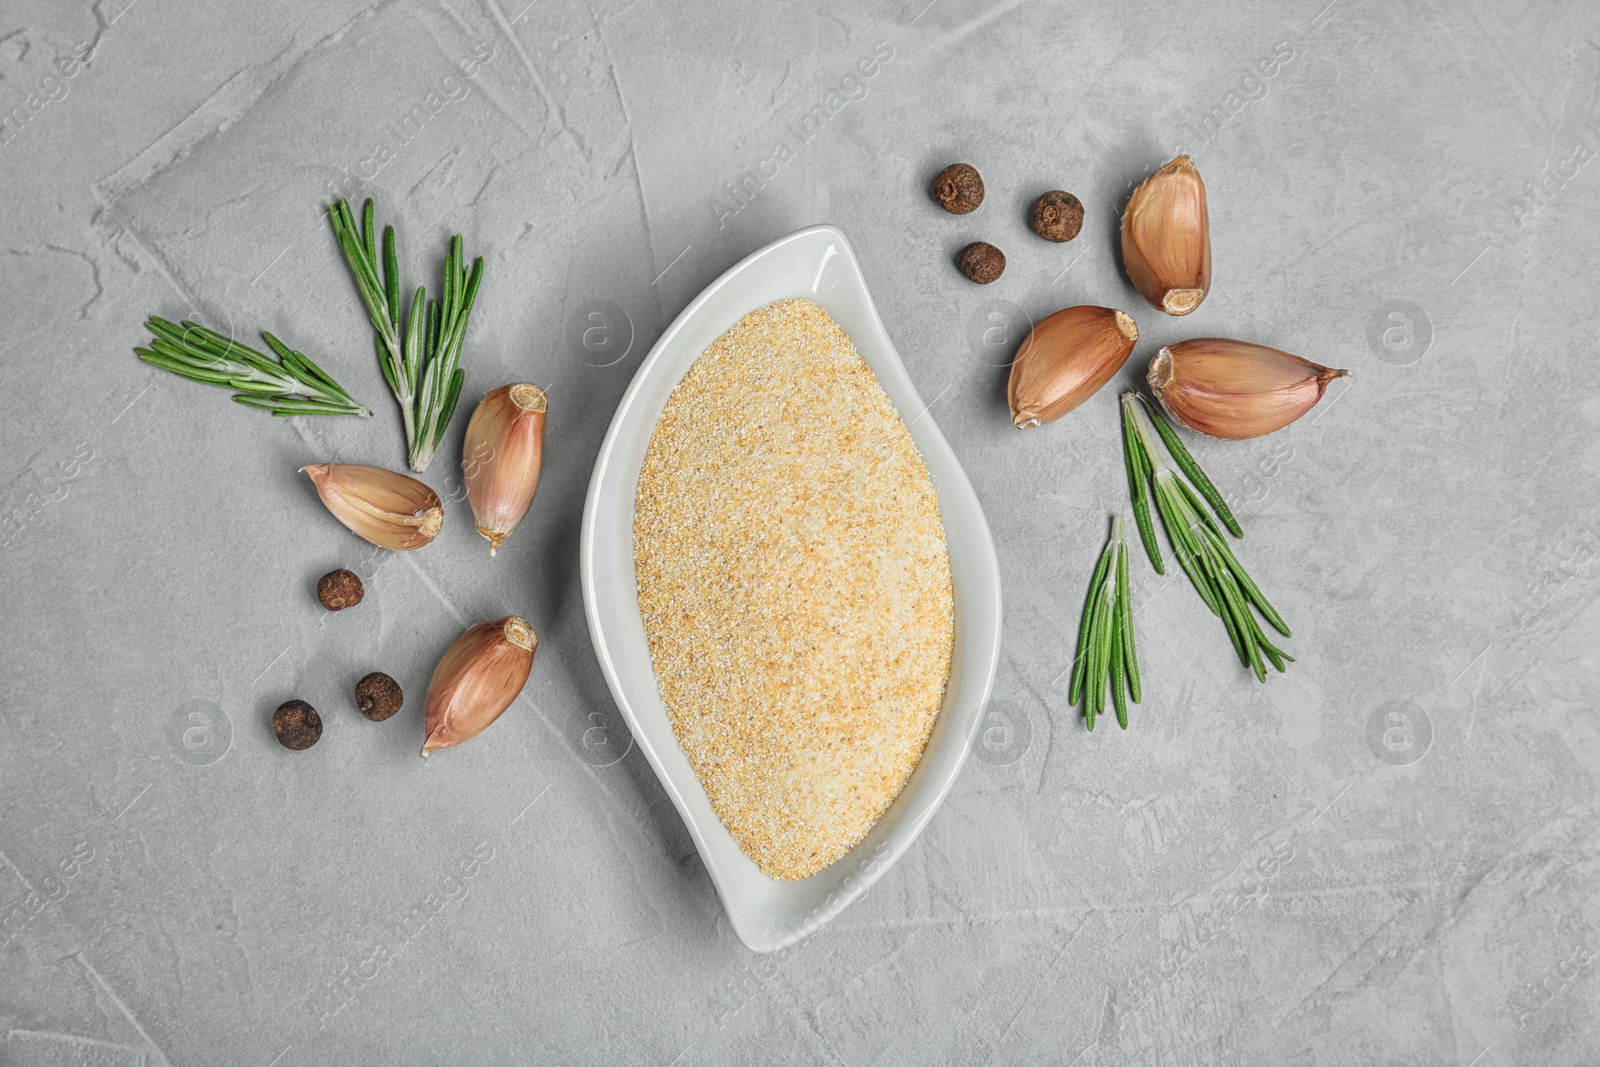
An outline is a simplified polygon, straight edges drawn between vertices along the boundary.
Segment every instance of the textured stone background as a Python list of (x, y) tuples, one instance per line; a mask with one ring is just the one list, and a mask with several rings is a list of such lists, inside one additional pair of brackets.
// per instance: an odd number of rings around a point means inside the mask
[[(439, 3), (8, 0), (0, 14), (1, 450), (5, 744), (0, 745), (0, 1062), (22, 1064), (604, 1063), (1575, 1064), (1600, 1061), (1596, 681), (1600, 397), (1592, 366), (1600, 201), (1600, 15), (1591, 3), (1346, 0), (1205, 5), (709, 2)], [(614, 712), (588, 644), (575, 569), (581, 495), (611, 410), (654, 337), (704, 284), (763, 242), (821, 220), (849, 233), (908, 366), (989, 509), (1006, 583), (1007, 647), (983, 744), (925, 837), (870, 895), (792, 953), (755, 958), (734, 941), (686, 834)], [(1240, 335), (1354, 369), (1311, 418), (1262, 441), (1195, 446), (1246, 522), (1245, 560), (1296, 627), (1291, 673), (1257, 686), (1183, 580), (1135, 569), (1148, 693), (1129, 730), (1084, 731), (1062, 692), (1083, 591), (1110, 510), (1125, 506), (1111, 388), (1063, 423), (1021, 435), (1003, 417), (1003, 366), (1028, 319), (1082, 301), (1126, 307), (1146, 334), (1126, 377), (1161, 343), (1196, 334)], [(403, 558), (369, 551), (324, 515), (298, 466), (323, 459), (402, 465), (399, 431), (351, 284), (320, 213), (333, 191), (375, 196), (400, 227), (408, 284), (435, 279), (442, 242), (458, 229), (489, 271), (467, 352), (468, 397), (513, 378), (550, 387), (550, 452), (535, 514), (492, 563), (458, 502), (437, 545)], [(277, 421), (135, 360), (149, 312), (253, 335), (266, 327), (322, 359), (378, 418)], [(1196, 316), (1163, 321), (1137, 298), (1116, 265), (1116, 216), (1132, 184), (1181, 148), (1195, 154), (1211, 192), (1217, 284)], [(525, 612), (543, 637), (532, 683), (509, 715), (470, 747), (418, 762), (420, 699), (432, 662), (468, 622)], [(1082, 237), (1053, 247), (1026, 232), (1024, 207), (1047, 187), (1074, 189), (1089, 207)], [(923, 193), (929, 176), (957, 158), (983, 170), (989, 201), (965, 219), (942, 215)], [(308, 754), (280, 750), (267, 719), (291, 695), (323, 707), (328, 731)], [(412, 707), (382, 726), (360, 719), (344, 694), (372, 668), (395, 674)], [(342, 617), (322, 616), (311, 593), (316, 575), (343, 564), (368, 577), (368, 603)], [(1007, 276), (982, 290), (956, 276), (950, 255), (979, 236), (1010, 254)], [(461, 418), (428, 478), (455, 499)], [(791, 124), (819, 106), (826, 119), (807, 141)], [(892, 56), (868, 79), (851, 73), (875, 51)]]

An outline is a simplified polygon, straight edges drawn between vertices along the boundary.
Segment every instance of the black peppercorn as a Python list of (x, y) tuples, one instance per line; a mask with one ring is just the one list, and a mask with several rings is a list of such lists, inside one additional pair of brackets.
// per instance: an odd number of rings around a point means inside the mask
[(1076, 237), (1081, 229), (1084, 212), (1083, 203), (1074, 195), (1061, 189), (1043, 193), (1034, 203), (1031, 215), (1031, 225), (1035, 232), (1044, 239), (1054, 242), (1066, 242)]
[(355, 697), (358, 708), (365, 717), (374, 722), (381, 722), (394, 715), (403, 705), (403, 693), (401, 688), (389, 675), (375, 671), (362, 678), (355, 687)]
[(958, 255), (957, 264), (962, 274), (972, 281), (979, 284), (988, 284), (999, 278), (1005, 269), (1006, 259), (1003, 253), (993, 245), (981, 241), (968, 244)]
[(292, 750), (305, 750), (316, 744), (322, 734), (322, 723), (316, 710), (306, 702), (299, 700), (291, 700), (282, 704), (275, 712), (273, 718), (274, 733), (283, 746)]
[(982, 203), (984, 196), (984, 184), (977, 170), (967, 163), (957, 163), (947, 167), (939, 173), (935, 179), (932, 190), (935, 198), (946, 211), (959, 215), (973, 211)]
[(338, 611), (359, 604), (364, 597), (364, 589), (360, 578), (350, 570), (340, 568), (323, 575), (319, 580), (317, 590), (319, 599), (323, 606), (331, 611)]

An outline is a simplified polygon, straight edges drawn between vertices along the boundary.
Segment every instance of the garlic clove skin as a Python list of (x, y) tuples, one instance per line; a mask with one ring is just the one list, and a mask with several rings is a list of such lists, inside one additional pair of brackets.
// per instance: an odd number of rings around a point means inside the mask
[(1198, 308), (1210, 290), (1212, 266), (1205, 187), (1190, 157), (1181, 154), (1139, 185), (1128, 202), (1121, 224), (1121, 243), (1124, 266), (1135, 287), (1156, 308), (1175, 317), (1188, 314)]
[(473, 626), (452, 644), (437, 665), (431, 679), (426, 699), (425, 740), (420, 753), (425, 759), (431, 751), (461, 744), (486, 729), (516, 700), (528, 678), (538, 641), (525, 619), (514, 615)]
[(1014, 425), (1026, 429), (1056, 420), (1075, 409), (1113, 378), (1131, 354), (1139, 335), (1135, 321), (1118, 309), (1085, 305), (1064, 309), (1043, 320), (1025, 338), (1012, 365), (1008, 387), (1008, 400)]
[(1267, 434), (1288, 425), (1309, 411), (1322, 398), (1330, 381), (1351, 374), (1348, 370), (1327, 367), (1274, 348), (1224, 338), (1199, 338), (1164, 347), (1150, 362), (1146, 380), (1167, 413), (1191, 429), (1217, 438), (1244, 439)]
[(545, 393), (529, 383), (514, 383), (487, 392), (471, 417), (464, 441), (462, 467), (469, 501), (479, 533), (489, 540), (491, 557), (526, 514), (535, 494), (541, 471), (547, 400)]
[(425, 484), (406, 475), (371, 466), (323, 463), (306, 466), (300, 470), (311, 478), (322, 501), (334, 517), (359, 536), (377, 546), (396, 551), (414, 550), (432, 542), (442, 526), (443, 510), (440, 498)]

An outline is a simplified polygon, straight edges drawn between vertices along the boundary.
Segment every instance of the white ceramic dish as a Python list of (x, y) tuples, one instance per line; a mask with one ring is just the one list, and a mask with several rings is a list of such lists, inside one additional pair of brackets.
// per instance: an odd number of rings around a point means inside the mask
[[(857, 260), (842, 231), (818, 225), (777, 240), (740, 261), (699, 294), (665, 331), (644, 360), (615, 413), (597, 460), (586, 499), (580, 546), (580, 566), (588, 624), (600, 665), (633, 735), (691, 833), (736, 934), (752, 951), (767, 952), (786, 947), (813, 932), (865, 892), (910, 846), (949, 791), (966, 758), (989, 696), (999, 652), (1001, 604), (998, 566), (990, 531), (971, 486), (910, 380), (871, 300)], [(845, 857), (808, 879), (784, 882), (768, 878), (740, 849), (718, 818), (677, 741), (658, 690), (637, 599), (632, 530), (637, 481), (650, 438), (671, 391), (703, 350), (748, 313), (776, 300), (800, 297), (816, 301), (846, 331), (905, 421), (933, 478), (946, 531), (954, 587), (955, 637), (953, 663), (943, 707), (921, 761), (895, 802), (864, 839)]]

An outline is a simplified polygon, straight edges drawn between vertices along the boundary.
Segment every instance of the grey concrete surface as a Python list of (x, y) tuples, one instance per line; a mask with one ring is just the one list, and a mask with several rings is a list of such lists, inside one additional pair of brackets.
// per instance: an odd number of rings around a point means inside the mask
[[(1593, 368), (1600, 199), (1600, 10), (1568, 2), (1012, 3), (435, 2), (9, 1), (0, 12), (0, 538), (5, 610), (0, 615), (0, 1064), (1234, 1064), (1591, 1064), (1600, 1061), (1597, 683), (1600, 393)], [(734, 941), (688, 838), (613, 709), (587, 640), (575, 567), (581, 497), (611, 410), (655, 335), (717, 273), (775, 236), (825, 220), (851, 235), (892, 336), (988, 508), (1006, 580), (1006, 649), (988, 731), (930, 831), (876, 889), (791, 953), (756, 958)], [(1245, 521), (1244, 558), (1296, 628), (1290, 673), (1256, 685), (1182, 579), (1135, 571), (1147, 690), (1128, 730), (1085, 731), (1063, 697), (1081, 597), (1110, 512), (1126, 505), (1110, 388), (1064, 422), (1021, 434), (1004, 418), (1003, 366), (1028, 318), (1084, 301), (1129, 309), (1145, 333), (1125, 380), (1161, 343), (1199, 334), (1239, 335), (1354, 370), (1310, 417), (1271, 438), (1194, 445)], [(465, 360), (468, 398), (510, 379), (539, 381), (552, 397), (546, 470), (533, 516), (492, 562), (459, 499), (460, 417), (427, 478), (452, 503), (438, 543), (405, 557), (373, 552), (327, 518), (297, 467), (325, 459), (402, 466), (401, 436), (351, 284), (320, 213), (334, 192), (373, 196), (399, 225), (408, 284), (436, 278), (442, 243), (457, 230), (488, 268)], [(275, 420), (135, 360), (148, 313), (199, 319), (248, 339), (268, 328), (325, 362), (377, 418)], [(1194, 317), (1163, 320), (1130, 289), (1115, 256), (1116, 217), (1131, 185), (1180, 149), (1194, 153), (1211, 192), (1216, 287)], [(467, 623), (523, 612), (543, 637), (530, 687), (504, 719), (470, 746), (419, 762), (421, 696), (434, 660)], [(1026, 204), (1057, 186), (1089, 205), (1083, 236), (1055, 247), (1027, 232)], [(977, 214), (944, 216), (924, 193), (930, 175), (955, 159), (978, 165), (990, 192)], [(292, 695), (323, 708), (327, 733), (309, 753), (281, 750), (267, 720)], [(361, 720), (346, 694), (376, 668), (407, 688), (408, 710), (384, 725)], [(338, 617), (319, 611), (314, 578), (340, 564), (367, 577), (367, 603)], [(982, 290), (956, 275), (951, 254), (978, 237), (1008, 252), (1008, 273)]]

